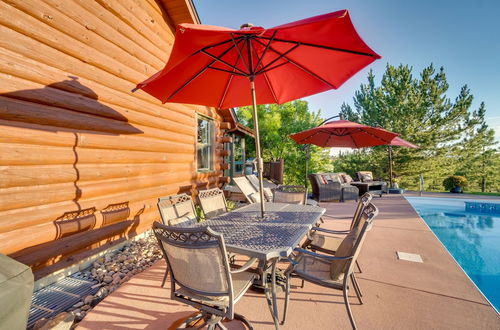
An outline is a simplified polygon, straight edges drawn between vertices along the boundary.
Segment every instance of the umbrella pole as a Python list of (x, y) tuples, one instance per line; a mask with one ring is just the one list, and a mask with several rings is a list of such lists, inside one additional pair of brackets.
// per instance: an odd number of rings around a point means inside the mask
[(254, 79), (250, 77), (250, 83), (252, 96), (253, 116), (253, 120), (256, 138), (255, 137), (256, 153), (256, 158), (258, 174), (259, 182), (259, 191), (261, 203), (260, 202), (261, 210), (261, 216), (264, 217), (264, 204), (265, 198), (264, 200), (263, 181), (263, 162), (261, 156), (260, 138), (259, 134), (258, 117), (256, 100), (255, 87)]
[(389, 167), (389, 184), (390, 182), (389, 188), (393, 188), (393, 177), (392, 160), (392, 146), (389, 145), (388, 147), (388, 151)]
[(304, 180), (305, 192), (305, 196), (304, 203), (307, 204), (308, 194), (308, 165), (310, 154), (310, 144), (306, 144), (308, 145), (305, 145), (305, 176)]

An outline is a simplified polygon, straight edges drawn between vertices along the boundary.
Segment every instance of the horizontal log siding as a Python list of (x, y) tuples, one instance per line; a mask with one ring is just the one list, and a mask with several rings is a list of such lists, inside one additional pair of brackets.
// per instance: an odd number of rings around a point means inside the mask
[[(133, 87), (163, 67), (174, 42), (173, 22), (155, 0), (95, 0), (41, 1), (7, 0), (0, 3), (0, 251), (32, 266), (38, 277), (61, 266), (66, 266), (97, 249), (108, 246), (110, 241), (126, 238), (149, 229), (153, 221), (159, 219), (156, 204), (157, 197), (213, 187), (223, 181), (223, 158), (215, 154), (215, 171), (210, 173), (196, 173), (196, 112), (215, 119), (218, 151), (223, 148), (220, 138), (229, 126), (215, 110), (204, 107), (179, 104), (163, 104), (142, 91), (131, 93)], [(84, 235), (75, 234), (75, 239), (57, 239), (56, 219), (66, 212), (96, 207), (96, 223), (86, 244)], [(110, 204), (128, 202), (130, 215), (127, 222), (104, 226), (100, 211)]]

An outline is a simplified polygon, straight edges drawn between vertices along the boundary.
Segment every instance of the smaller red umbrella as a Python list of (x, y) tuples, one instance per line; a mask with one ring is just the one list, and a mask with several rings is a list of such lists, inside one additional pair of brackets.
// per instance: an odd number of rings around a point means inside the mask
[(291, 135), (290, 137), (299, 144), (313, 144), (322, 147), (340, 147), (359, 148), (390, 144), (392, 140), (399, 135), (381, 128), (373, 127), (345, 120), (338, 120), (332, 121), (320, 126)]

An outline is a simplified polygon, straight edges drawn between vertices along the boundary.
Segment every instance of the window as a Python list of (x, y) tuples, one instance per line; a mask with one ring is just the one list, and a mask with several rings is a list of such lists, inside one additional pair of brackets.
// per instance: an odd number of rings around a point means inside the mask
[(213, 121), (210, 119), (202, 116), (198, 116), (197, 149), (197, 167), (198, 171), (209, 171), (213, 169), (213, 149), (214, 143), (213, 130)]
[(245, 157), (244, 153), (245, 145), (245, 138), (238, 135), (234, 135), (234, 169), (235, 174), (244, 174), (244, 165)]

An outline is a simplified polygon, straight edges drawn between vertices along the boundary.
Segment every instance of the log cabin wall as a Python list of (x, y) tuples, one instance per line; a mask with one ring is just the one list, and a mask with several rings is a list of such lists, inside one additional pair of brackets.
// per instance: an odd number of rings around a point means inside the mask
[(155, 203), (158, 197), (182, 192), (195, 193), (197, 189), (212, 187), (223, 182), (223, 143), (217, 138), (213, 172), (201, 174), (196, 171), (196, 112), (213, 118), (219, 138), (230, 125), (214, 109), (182, 104), (163, 104), (141, 91), (130, 93), (136, 85), (164, 67), (173, 43), (175, 25), (182, 19), (196, 20), (187, 0), (166, 1), (144, 0), (2, 0), (0, 4), (0, 251), (32, 267), (37, 278), (64, 267), (113, 244), (149, 229), (153, 221), (160, 219)]

